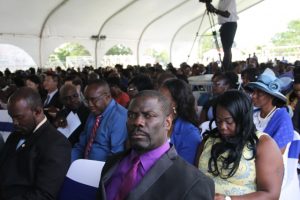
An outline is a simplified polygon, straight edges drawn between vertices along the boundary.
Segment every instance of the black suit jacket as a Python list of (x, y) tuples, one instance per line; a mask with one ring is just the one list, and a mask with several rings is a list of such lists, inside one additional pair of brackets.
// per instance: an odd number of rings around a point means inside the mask
[(20, 139), (20, 134), (13, 133), (9, 136), (1, 153), (0, 158), (0, 200), (15, 200), (28, 199), (33, 200), (56, 199), (57, 194), (63, 182), (70, 164), (71, 146), (67, 139), (61, 134), (47, 121), (35, 132), (28, 137), (23, 145), (16, 150), (16, 147)]
[[(53, 96), (48, 104), (43, 107), (46, 108), (53, 106), (60, 109), (64, 106), (63, 105), (60, 100), (60, 96), (58, 90)], [(43, 101), (44, 102), (46, 99)], [(47, 98), (47, 95), (46, 96)]]
[[(68, 138), (68, 139), (73, 147), (79, 140), (80, 135), (83, 130), (84, 130), (85, 124), (90, 113), (90, 110), (82, 103), (80, 107), (75, 111), (72, 112), (78, 113), (77, 114), (79, 118), (81, 123), (71, 134)], [(57, 114), (56, 118), (60, 118), (61, 117), (66, 118), (69, 114), (71, 111), (70, 109), (64, 108)]]
[[(57, 91), (53, 96), (50, 101), (47, 105), (44, 105), (44, 112), (50, 122), (53, 123), (54, 119), (51, 115), (49, 115), (48, 107), (49, 108), (50, 107), (54, 107), (60, 109), (58, 110), (62, 109), (63, 106), (60, 100), (59, 92)], [(44, 102), (47, 100), (42, 101)]]
[[(169, 151), (162, 156), (146, 174), (141, 181), (129, 194), (126, 200), (184, 200), (182, 199), (191, 200), (210, 200), (214, 199), (214, 184), (212, 180), (206, 176), (195, 167), (191, 165), (178, 156), (174, 146)], [(126, 156), (128, 152), (114, 156), (108, 159), (106, 162), (102, 172), (98, 195), (97, 199), (106, 200), (105, 185), (116, 169), (120, 160)]]

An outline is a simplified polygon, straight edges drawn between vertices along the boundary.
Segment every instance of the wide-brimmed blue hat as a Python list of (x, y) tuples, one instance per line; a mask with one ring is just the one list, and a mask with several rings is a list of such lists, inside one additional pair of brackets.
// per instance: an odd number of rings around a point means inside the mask
[(282, 89), (286, 87), (286, 85), (290, 84), (291, 83), (293, 79), (292, 79), (288, 77), (277, 78), (275, 74), (271, 69), (267, 68), (258, 78), (256, 82), (251, 82), (246, 85), (247, 88), (254, 89), (258, 89), (263, 91), (274, 97), (279, 99), (285, 102), (287, 101), (287, 99), (281, 92)]

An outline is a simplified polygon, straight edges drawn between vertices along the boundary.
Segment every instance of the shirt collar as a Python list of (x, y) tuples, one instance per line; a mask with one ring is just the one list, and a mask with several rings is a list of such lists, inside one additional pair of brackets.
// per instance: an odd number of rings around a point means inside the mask
[(50, 96), (49, 97), (48, 104), (52, 98), (56, 93), (57, 91), (58, 93), (58, 89), (54, 90), (53, 92), (46, 94)]
[(46, 116), (44, 116), (44, 118), (36, 127), (33, 132), (33, 133), (44, 124), (47, 120)]
[(105, 109), (100, 115), (102, 115), (102, 117), (106, 115), (107, 111), (108, 113), (110, 109), (114, 106), (116, 102), (115, 103), (114, 99), (111, 99), (111, 100)]
[[(146, 171), (148, 171), (157, 160), (166, 152), (170, 149), (170, 145), (168, 141), (167, 140), (164, 144), (158, 147), (157, 148), (145, 153), (141, 155), (140, 154), (140, 158), (142, 166), (145, 170)], [(135, 153), (134, 149), (131, 153), (130, 157), (130, 161), (131, 160), (138, 155), (136, 151)]]

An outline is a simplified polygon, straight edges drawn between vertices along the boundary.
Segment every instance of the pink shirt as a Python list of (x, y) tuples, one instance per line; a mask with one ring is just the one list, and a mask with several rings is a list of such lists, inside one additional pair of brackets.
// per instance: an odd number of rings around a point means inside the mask
[[(120, 161), (119, 165), (106, 185), (105, 185), (107, 200), (114, 200), (120, 189), (123, 177), (126, 173), (132, 166), (131, 160), (138, 155), (134, 150), (132, 150), (129, 155), (124, 158)], [(170, 146), (168, 142), (166, 142), (161, 146), (153, 150), (148, 152), (141, 155), (140, 156), (141, 164), (139, 165), (138, 172), (134, 185), (136, 186), (142, 179), (145, 175), (151, 168), (162, 155), (169, 150)]]

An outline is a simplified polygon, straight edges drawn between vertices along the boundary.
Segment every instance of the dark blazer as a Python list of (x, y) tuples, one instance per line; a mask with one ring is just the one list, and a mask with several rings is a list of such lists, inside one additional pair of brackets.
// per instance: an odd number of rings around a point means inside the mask
[(2, 134), (0, 134), (0, 154), (1, 152), (1, 151), (4, 145), (4, 140)]
[[(171, 147), (171, 149), (161, 157), (147, 173), (136, 187), (136, 188), (129, 193), (127, 200), (184, 200), (182, 199), (191, 200), (195, 199), (200, 200), (210, 200), (214, 199), (215, 192), (214, 188), (214, 184), (212, 180), (206, 176), (196, 168), (188, 163), (178, 156), (174, 147)], [(105, 188), (104, 186), (116, 169), (120, 160), (130, 153), (128, 152), (114, 156), (108, 159), (106, 162), (102, 172), (98, 195), (97, 199), (106, 200)]]
[[(60, 100), (60, 98), (59, 91), (57, 91), (53, 96), (48, 104), (43, 107), (46, 108), (53, 106), (60, 109), (64, 106), (63, 105)], [(44, 99), (43, 103), (44, 103), (46, 99)], [(47, 95), (46, 96), (47, 98)]]
[[(52, 123), (53, 125), (54, 119), (50, 114), (49, 116), (49, 110), (48, 112), (47, 108), (52, 107), (58, 108), (59, 110), (62, 109), (63, 105), (60, 100), (59, 92), (57, 91), (51, 99), (49, 103), (48, 104), (44, 106), (44, 112), (51, 124)], [(42, 101), (45, 102), (45, 101), (46, 100)], [(47, 95), (46, 96), (47, 98)]]
[[(80, 135), (83, 130), (84, 130), (85, 124), (90, 113), (90, 110), (82, 103), (80, 107), (75, 111), (72, 112), (78, 113), (77, 114), (79, 118), (81, 123), (71, 134), (68, 139), (73, 147), (79, 140)], [(60, 118), (61, 117), (66, 118), (72, 110), (65, 108), (58, 112), (56, 118)]]
[(33, 200), (56, 199), (57, 194), (63, 182), (70, 164), (71, 146), (67, 139), (61, 134), (47, 121), (37, 131), (33, 133), (26, 139), (25, 143), (16, 150), (16, 147), (20, 139), (21, 134), (14, 133), (10, 134), (0, 155), (0, 200), (15, 200), (28, 199)]

